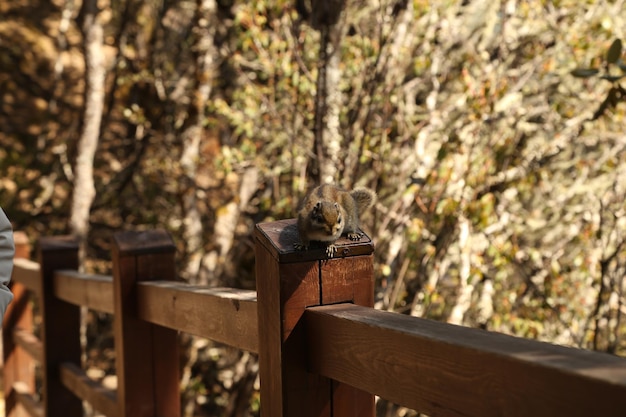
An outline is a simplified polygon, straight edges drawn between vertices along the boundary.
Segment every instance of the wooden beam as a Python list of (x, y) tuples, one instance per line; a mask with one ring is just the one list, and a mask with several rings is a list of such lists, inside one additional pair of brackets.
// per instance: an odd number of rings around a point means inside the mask
[(623, 416), (626, 409), (626, 359), (606, 354), (565, 347), (391, 313), (351, 305), (344, 304), (311, 308), (305, 312), (310, 370), (352, 385), (423, 413), (440, 416), (564, 416)]
[(14, 330), (13, 335), (13, 339), (14, 343), (25, 351), (34, 359), (39, 363), (43, 363), (43, 347), (42, 343), (31, 331), (18, 328)]
[(15, 249), (15, 257), (12, 281), (9, 285), (14, 297), (12, 301), (8, 306), (3, 318), (2, 331), (3, 357), (4, 361), (2, 369), (5, 400), (5, 417), (16, 417), (24, 415), (24, 407), (18, 407), (16, 395), (12, 388), (18, 381), (26, 392), (35, 392), (35, 360), (22, 348), (15, 344), (14, 331), (18, 329), (29, 332), (33, 332), (33, 308), (32, 295), (35, 291), (30, 290), (22, 283), (16, 280), (17, 276), (31, 275), (25, 280), (41, 294), (41, 283), (38, 264), (27, 260), (31, 250), (29, 240), (23, 232), (17, 231), (14, 234)]
[(60, 364), (67, 361), (79, 363), (81, 359), (80, 330), (80, 308), (56, 298), (54, 294), (54, 277), (55, 271), (69, 269), (78, 269), (78, 242), (74, 236), (58, 236), (56, 237), (41, 237), (39, 244), (39, 258), (41, 267), (42, 291), (40, 300), (42, 324), (41, 329), (41, 338), (43, 345), (43, 385), (42, 383), (44, 410), (46, 416), (83, 417), (82, 402), (61, 384), (58, 373)]
[(42, 405), (38, 402), (30, 392), (27, 384), (21, 382), (17, 382), (12, 385), (12, 392), (11, 394), (15, 396), (15, 402), (23, 407), (24, 410), (32, 417), (43, 417), (45, 416)]
[(113, 314), (114, 310), (113, 303), (113, 290), (112, 277), (108, 276), (88, 274), (84, 274), (71, 270), (61, 270), (55, 272), (54, 279), (54, 288), (55, 296), (60, 299), (75, 305), (84, 306), (91, 309), (106, 313)]
[(311, 372), (307, 369), (307, 352), (310, 348), (306, 337), (303, 316), (307, 307), (342, 302), (371, 306), (373, 302), (373, 244), (366, 235), (357, 243), (342, 237), (336, 244), (340, 247), (334, 259), (328, 259), (323, 247), (300, 252), (295, 250), (293, 245), (299, 241), (296, 218), (274, 222), (258, 224), (255, 232), (256, 277), (258, 301), (259, 369), (261, 392), (261, 414), (274, 417), (369, 417), (375, 416), (374, 395)]
[(149, 323), (138, 317), (137, 304), (138, 283), (142, 281), (176, 279), (175, 256), (176, 247), (169, 234), (161, 230), (139, 232), (120, 232), (113, 235), (113, 253), (114, 301), (115, 313), (114, 328), (116, 363), (116, 371), (118, 379), (117, 396), (120, 416), (147, 417), (180, 417), (179, 367), (178, 344), (177, 332), (167, 328)]
[(235, 347), (253, 352), (258, 352), (258, 330), (256, 296), (256, 292), (229, 288), (205, 288), (181, 283), (164, 281), (146, 281), (137, 283), (137, 303), (138, 317), (143, 320), (166, 327), (217, 341)]
[(14, 261), (14, 266), (12, 276), (12, 281), (18, 282), (25, 286), (27, 290), (32, 291), (37, 295), (41, 295), (42, 288), (41, 273), (39, 263), (27, 259), (17, 258)]
[(118, 417), (118, 407), (116, 395), (114, 391), (106, 388), (100, 383), (89, 378), (85, 372), (78, 366), (72, 363), (62, 363), (60, 366), (60, 378), (65, 387), (79, 398), (90, 403), (92, 407), (109, 417)]

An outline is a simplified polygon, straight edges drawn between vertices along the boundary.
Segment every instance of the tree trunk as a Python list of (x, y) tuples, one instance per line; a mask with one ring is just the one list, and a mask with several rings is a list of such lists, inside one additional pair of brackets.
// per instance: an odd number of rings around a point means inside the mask
[(325, 56), (327, 56), (324, 81), (325, 107), (322, 142), (324, 151), (324, 164), (320, 170), (322, 183), (331, 183), (337, 181), (341, 170), (346, 150), (340, 130), (340, 116), (343, 103), (343, 98), (342, 93), (339, 87), (342, 75), (340, 64), (341, 60), (340, 51), (340, 46), (344, 30), (341, 18), (338, 23), (329, 27), (328, 32), (329, 42), (323, 42), (326, 49)]
[[(94, 159), (99, 140), (101, 123), (104, 105), (106, 71), (103, 56), (103, 29), (97, 18), (99, 11), (97, 5), (97, 0), (84, 0), (81, 12), (83, 17), (82, 28), (83, 33), (85, 68), (85, 81), (83, 130), (77, 146), (77, 155), (74, 173), (74, 182), (72, 206), (70, 216), (70, 224), (71, 232), (79, 239), (79, 259), (78, 266), (79, 270), (83, 270), (87, 246), (87, 237), (89, 230), (89, 221), (91, 207), (96, 194), (93, 173)], [(86, 307), (81, 307), (80, 329), (81, 361), (86, 362), (85, 349), (87, 342)]]
[(103, 29), (97, 18), (99, 12), (96, 0), (85, 0), (82, 7), (83, 22), (82, 27), (84, 39), (85, 69), (85, 108), (82, 134), (79, 140), (74, 176), (74, 188), (72, 206), (70, 217), (70, 227), (72, 232), (80, 241), (80, 266), (85, 255), (86, 240), (89, 229), (89, 219), (91, 206), (95, 196), (95, 190), (93, 174), (93, 162), (99, 139), (104, 100), (105, 67), (103, 57)]
[(312, 1), (309, 6), (302, 5), (300, 12), (308, 20), (312, 27), (320, 32), (320, 43), (318, 72), (316, 85), (315, 112), (315, 149), (320, 183), (329, 183), (336, 182), (341, 171), (343, 158), (342, 152), (345, 148), (340, 131), (340, 115), (343, 99), (339, 86), (341, 78), (340, 57), (340, 46), (344, 35), (345, 7), (345, 0), (322, 1)]

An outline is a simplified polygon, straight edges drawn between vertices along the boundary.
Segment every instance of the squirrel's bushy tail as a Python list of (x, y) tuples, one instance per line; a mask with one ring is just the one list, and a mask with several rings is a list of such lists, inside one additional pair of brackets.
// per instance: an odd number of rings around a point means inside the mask
[(356, 188), (349, 193), (355, 201), (359, 217), (368, 209), (373, 206), (376, 200), (376, 194), (372, 189), (361, 187), (363, 188)]

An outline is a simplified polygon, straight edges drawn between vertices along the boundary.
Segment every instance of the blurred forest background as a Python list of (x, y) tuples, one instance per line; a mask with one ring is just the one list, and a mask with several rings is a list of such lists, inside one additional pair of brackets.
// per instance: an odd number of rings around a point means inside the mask
[[(72, 233), (87, 242), (84, 253), (86, 272), (109, 273), (110, 237), (114, 231), (160, 227), (170, 231), (178, 244), (181, 279), (195, 284), (255, 288), (252, 231), (256, 222), (293, 217), (299, 201), (313, 184), (331, 181), (346, 187), (367, 186), (377, 190), (380, 200), (361, 225), (376, 243), (376, 308), (626, 356), (626, 106), (621, 77), (626, 71), (621, 43), (626, 31), (625, 0), (428, 1), (418, 0), (0, 0), (0, 203), (18, 230), (26, 231), (34, 243), (40, 235)], [(258, 416), (259, 399), (255, 356), (184, 336), (182, 395), (186, 416)], [(108, 317), (89, 314), (87, 365), (101, 379), (113, 373)], [(380, 416), (416, 415), (382, 400), (377, 405)]]

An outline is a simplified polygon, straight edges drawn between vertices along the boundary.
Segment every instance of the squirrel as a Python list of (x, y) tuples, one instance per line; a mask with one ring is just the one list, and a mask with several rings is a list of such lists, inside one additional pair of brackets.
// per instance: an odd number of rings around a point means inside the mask
[(374, 204), (377, 195), (373, 190), (366, 188), (357, 188), (351, 191), (346, 191), (333, 185), (326, 184), (314, 188), (303, 201), (302, 207), (298, 213), (297, 225), (301, 243), (294, 243), (295, 250), (307, 250), (311, 241), (318, 241), (326, 244), (326, 254), (329, 258), (333, 257), (337, 249), (334, 243), (340, 236), (345, 234), (350, 240), (360, 240), (362, 236), (358, 231), (359, 217)]

